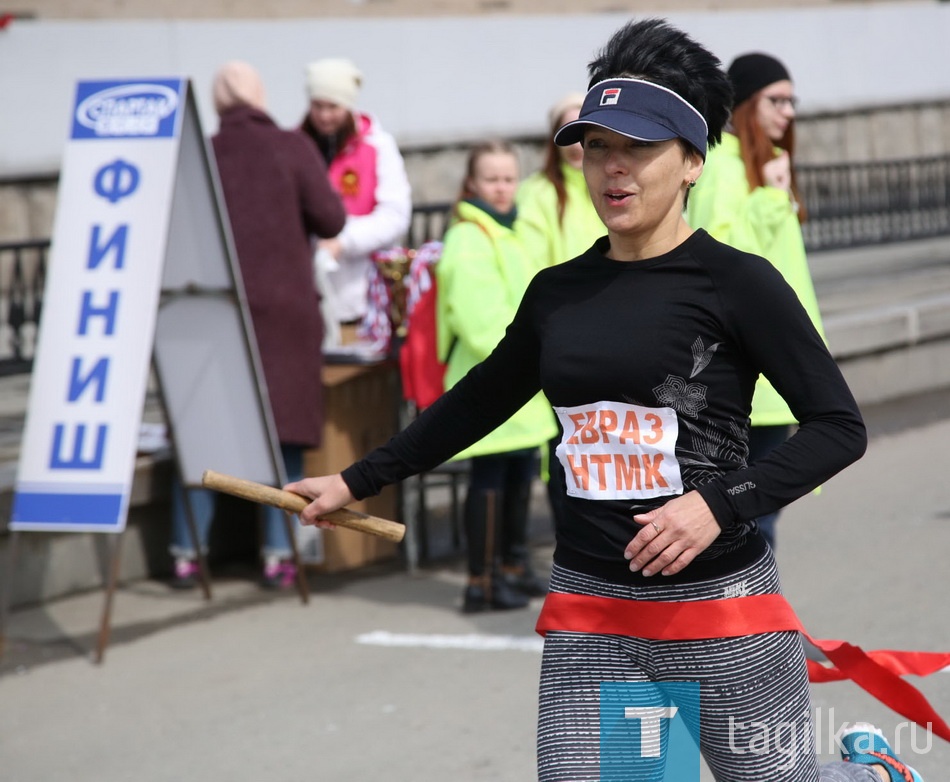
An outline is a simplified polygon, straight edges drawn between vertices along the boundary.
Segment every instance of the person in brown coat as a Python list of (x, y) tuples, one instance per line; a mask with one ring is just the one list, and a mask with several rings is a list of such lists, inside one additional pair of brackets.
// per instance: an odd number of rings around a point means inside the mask
[[(266, 111), (263, 85), (257, 72), (248, 64), (236, 61), (224, 64), (216, 74), (213, 87), (214, 104), (220, 120), (219, 132), (211, 139), (287, 476), (302, 476), (303, 450), (320, 446), (323, 427), (322, 345), (324, 325), (313, 270), (313, 240), (337, 236), (345, 224), (346, 216), (342, 202), (330, 184), (323, 160), (309, 141), (296, 132), (280, 129)], [(294, 583), (295, 572), (282, 511), (267, 508), (263, 550), (265, 587), (289, 586)], [(176, 587), (194, 584), (197, 571), (194, 548), (184, 522), (183, 497), (177, 494), (172, 553), (176, 558)], [(213, 510), (212, 499), (192, 491), (192, 505), (204, 548)]]

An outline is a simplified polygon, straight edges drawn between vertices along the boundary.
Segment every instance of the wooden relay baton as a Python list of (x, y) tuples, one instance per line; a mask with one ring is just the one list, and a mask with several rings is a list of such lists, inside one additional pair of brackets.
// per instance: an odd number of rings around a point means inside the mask
[[(202, 476), (202, 486), (255, 502), (270, 505), (294, 513), (299, 514), (311, 501), (300, 495), (259, 483), (216, 472), (212, 470), (205, 470)], [(397, 543), (403, 539), (405, 532), (405, 526), (393, 521), (346, 509), (341, 509), (324, 514), (321, 518), (339, 526), (378, 536)]]

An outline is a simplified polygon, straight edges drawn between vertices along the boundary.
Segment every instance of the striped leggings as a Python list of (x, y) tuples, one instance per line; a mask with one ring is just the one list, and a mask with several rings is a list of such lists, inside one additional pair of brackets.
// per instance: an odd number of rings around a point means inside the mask
[[(539, 698), (538, 769), (540, 782), (577, 782), (600, 779), (600, 686), (602, 682), (699, 682), (700, 710), (683, 705), (680, 710), (717, 782), (881, 782), (868, 766), (837, 762), (819, 767), (815, 747), (807, 671), (801, 638), (797, 632), (766, 633), (743, 637), (684, 641), (660, 641), (621, 636), (557, 631), (546, 635), (542, 662)], [(554, 566), (550, 587), (552, 592), (655, 601), (692, 601), (781, 592), (778, 575), (770, 550), (759, 561), (739, 572), (713, 580), (685, 585), (664, 585), (659, 575), (650, 586), (621, 585)], [(642, 773), (630, 781), (660, 782), (664, 775), (655, 762), (643, 764)]]

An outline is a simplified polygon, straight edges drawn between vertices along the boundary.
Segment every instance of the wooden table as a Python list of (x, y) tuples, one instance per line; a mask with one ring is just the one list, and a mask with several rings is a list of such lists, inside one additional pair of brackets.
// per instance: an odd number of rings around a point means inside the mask
[[(401, 394), (397, 362), (389, 360), (370, 363), (329, 363), (324, 365), (323, 378), (325, 389), (325, 427), (322, 447), (306, 452), (303, 470), (307, 476), (330, 474), (341, 471), (374, 448), (385, 443), (399, 428), (398, 416)], [(316, 568), (325, 572), (349, 570), (398, 556), (398, 545), (376, 537), (344, 529), (338, 528), (323, 534), (325, 561)], [(386, 488), (380, 495), (352, 504), (350, 508), (393, 520), (399, 520), (398, 489), (392, 486)]]

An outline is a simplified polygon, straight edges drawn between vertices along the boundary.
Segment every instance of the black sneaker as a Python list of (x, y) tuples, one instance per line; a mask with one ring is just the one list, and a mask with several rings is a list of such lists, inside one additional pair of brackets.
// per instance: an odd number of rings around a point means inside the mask
[(525, 568), (518, 572), (510, 572), (505, 574), (504, 579), (513, 589), (529, 597), (544, 597), (548, 592), (548, 587), (547, 582), (539, 577), (529, 569)]
[(490, 610), (506, 610), (524, 608), (529, 605), (529, 598), (524, 594), (513, 589), (501, 578), (493, 579), (490, 597), (483, 586), (475, 584), (469, 584), (464, 592), (462, 609), (463, 613), (472, 613)]

